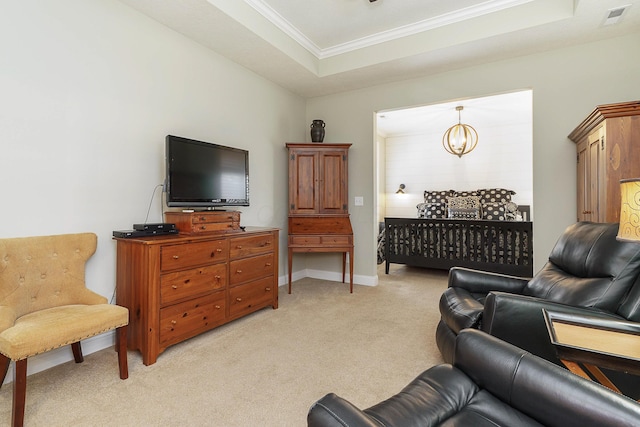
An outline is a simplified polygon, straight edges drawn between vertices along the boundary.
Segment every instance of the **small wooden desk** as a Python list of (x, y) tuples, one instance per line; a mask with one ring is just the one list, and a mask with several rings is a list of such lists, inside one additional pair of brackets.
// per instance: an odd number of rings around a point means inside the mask
[[(574, 315), (549, 311), (542, 309), (550, 338), (562, 363), (573, 373), (589, 380), (595, 380), (601, 384), (619, 393), (620, 391), (599, 368), (603, 368), (640, 375), (640, 324), (630, 322), (594, 317)], [(591, 374), (593, 378), (584, 370), (582, 366)]]
[(345, 283), (346, 257), (348, 252), (349, 256), (350, 284), (350, 292), (353, 293), (353, 277), (354, 255), (353, 233), (350, 221), (348, 216), (322, 216), (312, 217), (307, 216), (303, 217), (289, 217), (288, 230), (288, 293), (291, 294), (292, 271), (292, 258), (294, 252), (312, 253), (333, 252), (342, 252), (342, 282)]

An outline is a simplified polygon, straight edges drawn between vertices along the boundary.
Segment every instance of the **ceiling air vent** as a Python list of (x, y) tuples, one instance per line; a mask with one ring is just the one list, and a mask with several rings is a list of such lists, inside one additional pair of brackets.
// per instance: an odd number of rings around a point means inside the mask
[(608, 10), (603, 22), (602, 25), (603, 26), (611, 25), (619, 23), (632, 5), (627, 5), (621, 6)]

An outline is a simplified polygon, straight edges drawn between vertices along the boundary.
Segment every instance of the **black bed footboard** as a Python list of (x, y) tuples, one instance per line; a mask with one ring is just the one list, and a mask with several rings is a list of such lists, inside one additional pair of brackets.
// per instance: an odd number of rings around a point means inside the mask
[(448, 269), (457, 266), (525, 277), (533, 276), (532, 222), (524, 221), (456, 220), (451, 219), (385, 218), (385, 237), (384, 252), (386, 265), (385, 270), (388, 275), (390, 263), (396, 263), (438, 269)]

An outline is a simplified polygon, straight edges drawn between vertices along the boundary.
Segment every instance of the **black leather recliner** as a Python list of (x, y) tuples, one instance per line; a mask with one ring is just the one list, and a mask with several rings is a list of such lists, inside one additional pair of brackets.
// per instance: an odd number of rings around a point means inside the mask
[[(479, 329), (553, 362), (560, 364), (549, 338), (543, 316), (542, 309), (558, 312), (640, 322), (640, 244), (616, 241), (618, 224), (579, 222), (568, 227), (554, 247), (545, 266), (531, 280), (491, 273), (459, 268), (450, 269), (448, 287), (440, 299), (441, 320), (436, 330), (436, 341), (445, 361), (450, 362), (453, 358), (455, 336), (466, 327)], [(635, 397), (640, 393), (640, 378), (612, 373), (615, 383), (624, 391)]]
[(640, 419), (640, 405), (595, 383), (586, 380), (510, 344), (477, 330), (469, 329), (458, 334), (453, 365), (438, 365), (424, 372), (398, 394), (365, 410), (361, 410), (346, 400), (330, 393), (313, 405), (308, 413), (307, 422), (309, 427), (406, 427), (455, 426), (494, 427), (537, 426), (580, 427), (591, 426), (608, 427), (637, 426)]

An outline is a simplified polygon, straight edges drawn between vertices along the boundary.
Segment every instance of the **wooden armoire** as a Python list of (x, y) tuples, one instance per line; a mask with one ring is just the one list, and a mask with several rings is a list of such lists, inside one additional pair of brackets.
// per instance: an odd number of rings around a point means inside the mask
[(354, 252), (353, 235), (348, 209), (348, 150), (352, 144), (300, 143), (287, 143), (288, 152), (289, 182), (288, 233), (288, 267), (289, 293), (291, 293), (292, 259), (295, 252), (310, 253), (342, 252), (342, 280), (345, 281), (346, 258), (349, 254), (350, 284), (350, 292), (353, 292), (353, 256)]
[(599, 105), (568, 136), (577, 145), (577, 221), (619, 222), (620, 208), (620, 180), (640, 177), (640, 101)]

